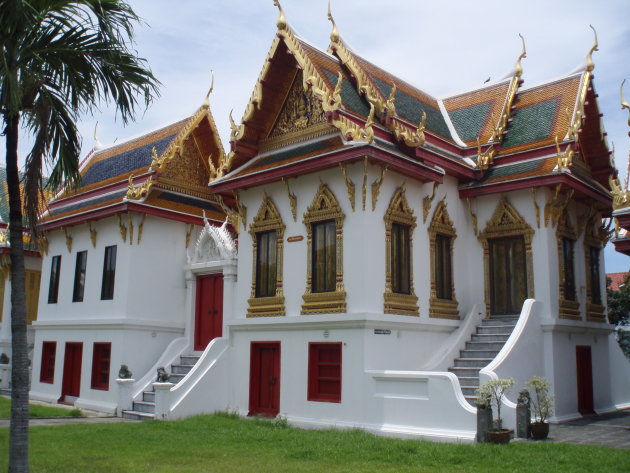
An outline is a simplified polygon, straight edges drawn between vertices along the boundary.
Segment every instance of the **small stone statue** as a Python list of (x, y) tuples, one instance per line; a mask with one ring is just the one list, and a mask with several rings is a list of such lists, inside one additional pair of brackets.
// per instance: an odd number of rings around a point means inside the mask
[(517, 402), (518, 405), (524, 405), (529, 406), (531, 401), (530, 394), (528, 390), (524, 389), (519, 392), (519, 396)]
[(157, 370), (157, 382), (168, 382), (170, 375), (165, 369), (164, 367), (159, 367)]
[(130, 379), (132, 376), (132, 372), (131, 372), (126, 364), (121, 364), (121, 366), (118, 374), (118, 378), (121, 379)]
[(0, 356), (0, 364), (9, 364), (10, 359), (6, 353), (2, 353)]

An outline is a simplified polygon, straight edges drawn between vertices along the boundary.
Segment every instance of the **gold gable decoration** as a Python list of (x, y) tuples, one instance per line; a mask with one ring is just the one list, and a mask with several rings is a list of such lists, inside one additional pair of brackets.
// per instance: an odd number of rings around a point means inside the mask
[(392, 263), (391, 259), (392, 248), (391, 234), (393, 222), (409, 226), (409, 254), (413, 256), (413, 231), (416, 226), (416, 218), (406, 198), (405, 188), (401, 186), (397, 189), (392, 197), (387, 211), (384, 217), (386, 233), (386, 280), (384, 296), (384, 313), (415, 316), (419, 316), (418, 299), (415, 293), (413, 281), (413, 268), (412, 261), (410, 261), (409, 288), (409, 294), (399, 293), (392, 292)]
[[(253, 258), (253, 263), (251, 295), (248, 301), (247, 317), (285, 316), (285, 299), (283, 295), (283, 241), (285, 226), (277, 208), (266, 192), (263, 197), (263, 201), (257, 214), (250, 225), (249, 232), (252, 238)], [(277, 240), (276, 247), (277, 260), (276, 265), (276, 292), (275, 296), (267, 297), (256, 297), (256, 268), (258, 251), (257, 244), (257, 233), (266, 232), (269, 231), (276, 231)]]

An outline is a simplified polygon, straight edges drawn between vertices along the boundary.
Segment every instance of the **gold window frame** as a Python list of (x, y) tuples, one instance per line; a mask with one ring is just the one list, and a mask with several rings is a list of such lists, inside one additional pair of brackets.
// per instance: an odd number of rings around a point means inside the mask
[[(456, 297), (453, 266), (454, 260), (454, 243), (457, 236), (453, 222), (450, 218), (447, 208), (447, 204), (444, 199), (438, 203), (428, 229), (430, 245), (430, 265), (431, 279), (429, 307), (429, 317), (435, 318), (454, 319), (459, 319), (458, 303)], [(438, 266), (436, 246), (437, 235), (446, 236), (450, 238), (450, 242), (451, 284), (452, 299), (442, 299), (437, 297), (437, 290), (436, 271)]]
[(534, 281), (532, 239), (534, 230), (510, 203), (506, 197), (501, 198), (491, 218), (486, 224), (485, 229), (479, 234), (478, 238), (482, 244), (484, 261), (484, 296), (486, 307), (486, 315), (490, 317), (491, 307), (491, 288), (490, 267), (489, 240), (497, 238), (502, 238), (519, 236), (523, 236), (525, 245), (526, 259), (527, 283), (527, 298), (535, 298)]
[[(285, 227), (280, 214), (277, 208), (269, 196), (265, 192), (262, 203), (257, 214), (250, 225), (249, 232), (252, 238), (253, 258), (253, 263), (251, 295), (248, 301), (247, 317), (258, 317), (281, 316), (285, 316), (285, 299), (283, 293), (283, 240)], [(276, 256), (277, 260), (276, 285), (276, 292), (275, 296), (265, 297), (256, 297), (256, 283), (258, 244), (257, 234), (269, 231), (276, 231), (277, 239)]]
[[(407, 201), (404, 187), (399, 187), (394, 193), (384, 216), (385, 226), (386, 258), (386, 276), (384, 298), (384, 313), (402, 315), (419, 316), (418, 299), (415, 293), (413, 278), (413, 232), (417, 225), (415, 216)], [(393, 223), (405, 225), (409, 227), (409, 258), (410, 272), (409, 276), (410, 294), (398, 293), (392, 291), (391, 233)]]
[[(605, 305), (593, 303), (592, 299), (591, 282), (590, 265), (591, 261), (590, 252), (591, 247), (599, 250), (600, 266), (599, 274), (601, 278), (601, 265), (602, 251), (604, 244), (600, 238), (598, 230), (598, 219), (594, 218), (587, 223), (584, 240), (586, 287), (586, 320), (594, 322), (606, 322), (605, 311)], [(605, 291), (600, 293), (602, 302), (606, 296)]]
[[(307, 274), (306, 289), (303, 295), (303, 302), (301, 310), (302, 315), (330, 313), (346, 313), (346, 294), (343, 282), (343, 224), (345, 216), (336, 198), (327, 185), (321, 182), (312, 202), (303, 216), (303, 222), (306, 227), (307, 235)], [(334, 291), (312, 293), (312, 248), (313, 238), (312, 225), (315, 223), (334, 219), (336, 227), (336, 282)]]
[[(576, 281), (574, 280), (574, 286), (576, 286), (576, 301), (566, 299), (565, 288), (565, 265), (563, 244), (565, 238), (574, 242), (574, 249), (577, 238), (577, 233), (572, 225), (570, 220), (565, 213), (559, 220), (556, 234), (557, 238), (558, 265), (559, 285), (559, 317), (562, 318), (579, 320), (581, 318), (579, 301), (577, 299), (578, 295)], [(575, 263), (575, 257), (573, 254), (573, 263)], [(575, 280), (575, 264), (574, 266), (574, 278)]]

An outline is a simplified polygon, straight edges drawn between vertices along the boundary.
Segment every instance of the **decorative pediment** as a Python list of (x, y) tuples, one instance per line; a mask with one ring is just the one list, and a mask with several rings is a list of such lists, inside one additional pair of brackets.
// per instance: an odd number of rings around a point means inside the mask
[(282, 238), (282, 233), (285, 227), (279, 212), (277, 208), (269, 196), (265, 192), (262, 203), (257, 214), (254, 218), (252, 223), (250, 226), (250, 234), (254, 237), (257, 232), (261, 232), (275, 230), (278, 232), (280, 238)]
[(193, 256), (190, 260), (191, 264), (207, 263), (212, 262), (232, 259), (236, 257), (237, 251), (235, 242), (227, 228), (227, 219), (220, 228), (209, 224), (208, 220), (204, 218), (204, 227), (197, 239)]
[(395, 192), (391, 200), (387, 211), (384, 218), (386, 222), (390, 223), (394, 221), (408, 225), (414, 229), (416, 225), (416, 219), (410, 206), (406, 198), (405, 188), (401, 186)]
[(344, 219), (344, 214), (336, 198), (327, 185), (322, 182), (320, 184), (316, 194), (311, 204), (304, 215), (303, 223), (308, 224), (314, 221), (318, 221), (330, 219)]
[(492, 218), (488, 221), (484, 230), (479, 236), (480, 239), (492, 238), (522, 234), (530, 236), (534, 233), (533, 229), (509, 202), (504, 196), (497, 206), (493, 214)]
[(443, 198), (438, 204), (433, 215), (429, 228), (429, 232), (432, 234), (443, 234), (451, 236), (456, 236), (456, 231), (453, 222), (450, 218), (447, 208), (447, 204)]

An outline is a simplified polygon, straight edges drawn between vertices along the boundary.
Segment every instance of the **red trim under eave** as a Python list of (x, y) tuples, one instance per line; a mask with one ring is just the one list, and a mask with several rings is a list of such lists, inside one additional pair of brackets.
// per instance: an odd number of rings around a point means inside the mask
[(625, 212), (623, 213), (614, 215), (617, 219), (618, 222), (620, 226), (621, 227), (629, 231), (630, 231), (630, 212)]
[(248, 175), (225, 182), (210, 186), (214, 193), (218, 193), (232, 190), (257, 186), (279, 180), (283, 177), (303, 175), (333, 167), (342, 162), (355, 161), (367, 156), (387, 164), (389, 169), (424, 182), (443, 182), (443, 174), (437, 170), (420, 165), (407, 162), (400, 158), (367, 145), (358, 146), (325, 156), (316, 156), (307, 160), (298, 162)]
[(613, 240), (613, 243), (617, 252), (630, 256), (630, 239), (616, 239), (618, 240)]
[(588, 197), (593, 199), (607, 207), (612, 209), (612, 198), (609, 196), (605, 196), (578, 180), (565, 173), (557, 175), (538, 177), (516, 181), (512, 181), (495, 184), (491, 184), (481, 187), (468, 188), (459, 190), (460, 198), (470, 198), (483, 195), (490, 195), (499, 193), (525, 189), (534, 187), (551, 186), (559, 184), (564, 184)]
[(475, 170), (452, 159), (448, 159), (420, 147), (416, 148), (416, 157), (420, 159), (427, 164), (441, 167), (445, 170), (446, 174), (455, 176), (457, 178), (463, 180), (471, 180), (475, 178)]
[[(41, 253), (37, 251), (29, 250), (24, 250), (23, 252), (24, 256), (27, 256), (41, 258)], [(0, 247), (0, 254), (10, 254), (10, 247)]]
[(40, 225), (40, 229), (44, 231), (49, 231), (68, 226), (72, 226), (84, 223), (89, 220), (94, 220), (111, 216), (130, 211), (134, 211), (172, 220), (197, 225), (203, 225), (203, 219), (199, 217), (144, 205), (140, 203), (131, 203), (125, 202), (101, 209), (97, 209)]

